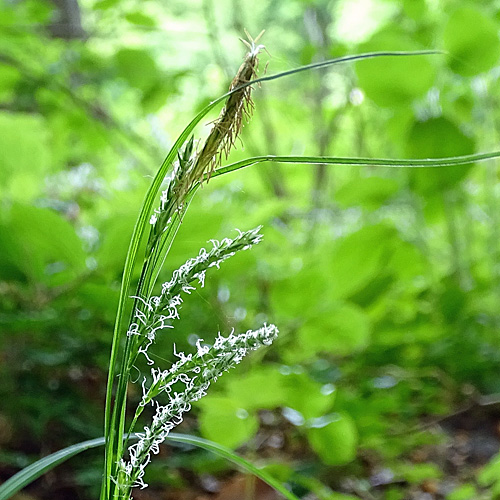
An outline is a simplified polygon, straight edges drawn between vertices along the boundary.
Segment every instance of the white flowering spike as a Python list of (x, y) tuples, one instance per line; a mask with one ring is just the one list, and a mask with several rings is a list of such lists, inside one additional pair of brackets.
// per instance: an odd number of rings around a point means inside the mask
[[(143, 397), (136, 413), (136, 417), (142, 413), (143, 408), (161, 393), (166, 393), (169, 401), (163, 406), (155, 401), (156, 411), (150, 426), (144, 428), (144, 432), (138, 434), (139, 440), (128, 448), (129, 454), (129, 462), (121, 461), (117, 482), (120, 493), (128, 494), (132, 487), (146, 487), (143, 478), (146, 465), (151, 461), (151, 455), (159, 453), (159, 446), (165, 439), (171, 430), (182, 422), (184, 413), (190, 410), (191, 404), (205, 396), (211, 383), (216, 381), (224, 372), (236, 366), (249, 352), (272, 343), (277, 336), (279, 330), (273, 325), (265, 325), (261, 328), (236, 335), (232, 333), (227, 337), (223, 337), (219, 334), (212, 347), (201, 344), (201, 339), (197, 344), (197, 352), (193, 354), (176, 353), (178, 360), (169, 370), (151, 369), (152, 383), (148, 390), (143, 382)], [(180, 392), (173, 392), (173, 384), (184, 386)]]
[(251, 230), (242, 232), (238, 230), (238, 234), (234, 239), (226, 238), (220, 241), (211, 239), (212, 249), (208, 250), (202, 248), (197, 256), (188, 260), (178, 269), (174, 271), (171, 279), (163, 284), (160, 296), (153, 296), (146, 300), (140, 297), (134, 297), (138, 303), (134, 313), (135, 322), (130, 325), (128, 335), (137, 335), (141, 337), (137, 351), (145, 356), (149, 364), (154, 364), (146, 353), (150, 346), (154, 343), (157, 331), (173, 327), (168, 323), (173, 320), (179, 319), (179, 309), (183, 301), (181, 293), (190, 294), (195, 288), (192, 284), (196, 282), (203, 287), (207, 270), (211, 268), (219, 268), (220, 264), (234, 255), (241, 250), (247, 250), (262, 240), (261, 225)]

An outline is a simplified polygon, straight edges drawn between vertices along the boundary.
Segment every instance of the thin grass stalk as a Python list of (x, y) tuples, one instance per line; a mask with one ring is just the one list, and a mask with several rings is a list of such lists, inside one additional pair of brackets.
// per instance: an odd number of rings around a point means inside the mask
[(245, 159), (216, 169), (210, 177), (214, 177), (239, 170), (246, 167), (265, 162), (278, 163), (305, 164), (317, 165), (319, 164), (343, 166), (373, 166), (395, 168), (435, 168), (456, 166), (500, 158), (500, 151), (494, 151), (496, 152), (482, 153), (460, 156), (439, 158), (417, 159), (404, 159), (340, 157), (320, 156), (291, 156), (269, 155), (258, 156)]

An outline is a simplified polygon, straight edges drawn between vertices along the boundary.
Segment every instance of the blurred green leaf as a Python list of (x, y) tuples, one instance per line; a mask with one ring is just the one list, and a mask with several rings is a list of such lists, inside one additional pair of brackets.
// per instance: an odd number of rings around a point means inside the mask
[[(369, 98), (381, 107), (396, 107), (408, 105), (412, 100), (425, 94), (432, 86), (435, 76), (435, 69), (430, 60), (430, 56), (419, 56), (410, 58), (394, 57), (383, 61), (375, 59), (360, 61), (356, 63), (356, 71), (359, 81), (359, 85)], [(363, 52), (381, 50), (416, 50), (420, 47), (404, 34), (397, 29), (392, 28), (378, 32), (368, 41), (358, 48)]]
[(343, 209), (352, 206), (362, 206), (365, 208), (373, 210), (379, 207), (397, 192), (399, 186), (397, 181), (393, 179), (373, 176), (368, 177), (361, 177), (352, 180), (345, 184), (336, 192), (335, 199)]
[(416, 20), (422, 19), (427, 12), (427, 5), (425, 0), (403, 0), (403, 8), (406, 14), (410, 17)]
[[(286, 279), (281, 280), (274, 284), (271, 297), (273, 307), (278, 315), (282, 315), (289, 318), (302, 318), (318, 308), (321, 304), (321, 297), (326, 286), (325, 276), (314, 262), (307, 261), (304, 266), (295, 274), (293, 274)], [(302, 260), (297, 260), (297, 265), (302, 266)]]
[(245, 377), (229, 379), (227, 383), (227, 395), (235, 402), (247, 410), (254, 410), (267, 408), (270, 409), (280, 406), (286, 403), (285, 389), (283, 375), (278, 371), (277, 367), (270, 366), (254, 367)]
[(479, 493), (475, 485), (471, 484), (464, 484), (454, 489), (454, 490), (446, 496), (446, 500), (473, 500), (478, 498)]
[(403, 240), (399, 239), (395, 242), (393, 253), (388, 263), (389, 270), (396, 275), (399, 280), (409, 280), (418, 276), (424, 273), (426, 261), (424, 256), (419, 248), (413, 244)]
[(45, 120), (42, 116), (34, 114), (0, 112), (0, 170), (2, 174), (0, 178), (0, 185), (8, 195), (17, 200), (22, 201), (29, 200), (41, 190), (40, 177), (47, 172), (51, 165), (50, 133)]
[[(465, 155), (473, 153), (475, 148), (475, 141), (463, 133), (458, 126), (445, 117), (439, 117), (420, 122), (415, 122), (409, 132), (406, 148), (407, 157), (418, 158), (437, 158), (456, 155)], [(408, 172), (411, 185), (416, 191), (426, 195), (433, 194), (441, 196), (445, 189), (452, 187), (462, 180), (470, 170), (473, 165), (466, 165), (452, 168), (432, 169), (416, 169)]]
[(137, 49), (123, 48), (116, 53), (115, 58), (118, 70), (118, 74), (127, 81), (130, 85), (139, 89), (147, 93), (153, 87), (161, 80), (161, 73), (155, 61), (148, 51), (141, 49)]
[(120, 3), (123, 0), (98, 0), (94, 5), (94, 9), (99, 10), (105, 10), (113, 7)]
[(312, 448), (320, 457), (325, 464), (332, 465), (344, 465), (354, 460), (357, 451), (358, 435), (356, 427), (351, 417), (345, 413), (337, 413), (332, 415), (330, 419), (325, 419), (324, 423), (315, 427), (311, 427), (307, 429), (307, 438)]
[(478, 8), (471, 6), (464, 6), (455, 10), (449, 19), (444, 32), (444, 45), (449, 54), (449, 66), (455, 72), (464, 76), (473, 76), (493, 68), (499, 59), (500, 53), (500, 41), (498, 37), (498, 25), (489, 17)]
[(239, 446), (250, 439), (258, 429), (258, 423), (257, 419), (254, 415), (250, 414), (235, 401), (229, 397), (213, 396), (202, 400), (198, 403), (202, 410), (199, 420), (200, 428), (202, 435), (206, 438), (233, 449)]
[(4, 220), (2, 231), (6, 231), (11, 239), (3, 242), (10, 247), (3, 250), (10, 262), (26, 276), (35, 282), (42, 282), (52, 286), (61, 285), (75, 278), (86, 269), (85, 259), (86, 255), (82, 247), (82, 242), (69, 222), (64, 219), (57, 213), (49, 209), (17, 204), (14, 204)]
[(386, 253), (391, 248), (395, 232), (393, 228), (383, 224), (366, 226), (338, 241), (329, 257), (329, 265), (328, 274), (330, 278), (327, 291), (337, 298), (348, 297), (366, 285), (379, 274), (382, 274), (386, 261)]
[(15, 85), (20, 81), (21, 75), (18, 69), (8, 64), (4, 64), (0, 62), (0, 99), (7, 101), (13, 97), (13, 93), (15, 89)]
[(492, 457), (492, 459), (482, 468), (477, 477), (479, 485), (483, 487), (490, 486), (495, 483), (495, 491), (500, 494), (500, 454), (497, 454)]
[(108, 285), (87, 282), (79, 288), (79, 297), (82, 301), (82, 306), (85, 307), (95, 315), (102, 315), (103, 319), (107, 320), (109, 325), (112, 325), (114, 320), (114, 316), (116, 312), (119, 294), (118, 290), (112, 288)]
[(395, 474), (412, 484), (420, 484), (429, 479), (438, 479), (442, 477), (443, 473), (435, 463), (407, 463), (403, 462), (396, 464), (393, 468)]
[(155, 19), (140, 11), (134, 11), (126, 14), (125, 17), (129, 22), (140, 26), (149, 27), (154, 27), (158, 24)]
[(330, 304), (317, 316), (308, 317), (300, 329), (298, 338), (301, 352), (306, 356), (311, 356), (317, 353), (324, 352), (336, 355), (347, 355), (360, 349), (368, 344), (370, 336), (370, 323), (368, 318), (361, 308), (353, 304), (340, 303)]
[(322, 416), (333, 407), (336, 395), (335, 391), (330, 391), (324, 392), (322, 384), (312, 380), (306, 373), (295, 373), (287, 367), (283, 367), (282, 373), (287, 374), (284, 378), (286, 405), (301, 414), (304, 419), (317, 418)]

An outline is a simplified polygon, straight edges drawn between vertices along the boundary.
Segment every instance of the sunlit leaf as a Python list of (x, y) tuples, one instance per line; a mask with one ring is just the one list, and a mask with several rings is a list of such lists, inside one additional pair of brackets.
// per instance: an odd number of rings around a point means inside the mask
[(202, 412), (199, 418), (200, 428), (202, 435), (206, 438), (233, 449), (237, 447), (250, 439), (258, 429), (258, 422), (255, 416), (250, 414), (235, 401), (230, 398), (219, 396), (214, 396), (204, 399), (199, 402)]
[(398, 182), (394, 179), (371, 176), (369, 177), (359, 177), (352, 180), (340, 188), (335, 195), (335, 200), (344, 208), (351, 206), (362, 206), (368, 209), (375, 209), (380, 206), (394, 194), (395, 194), (398, 188)]
[(312, 418), (317, 418), (322, 416), (333, 407), (336, 395), (335, 391), (330, 391), (324, 392), (323, 385), (311, 379), (307, 373), (294, 373), (293, 369), (284, 366), (281, 372), (287, 375), (284, 378), (286, 406), (300, 413), (304, 420)]
[(156, 63), (152, 56), (146, 50), (138, 49), (125, 48), (116, 53), (115, 58), (120, 76), (126, 80), (130, 85), (146, 92), (154, 86), (160, 79), (160, 73)]
[[(41, 190), (40, 177), (50, 168), (51, 154), (49, 145), (50, 133), (43, 117), (38, 115), (33, 115), (21, 113), (13, 113), (1, 112), (0, 117), (0, 173), (0, 189), (4, 187), (4, 193), (9, 193), (15, 200), (23, 201), (31, 198)], [(22, 136), (22, 147), (20, 147), (20, 140)]]
[(244, 377), (235, 377), (227, 381), (227, 393), (230, 398), (247, 410), (262, 409), (267, 408), (271, 409), (286, 403), (284, 376), (278, 371), (277, 367), (267, 366), (263, 366), (255, 368)]
[(349, 463), (355, 458), (357, 449), (358, 435), (356, 427), (352, 419), (348, 414), (342, 413), (332, 414), (332, 418), (326, 419), (316, 426), (307, 429), (307, 437), (312, 448), (320, 457), (325, 464), (332, 465), (343, 465)]
[(438, 479), (442, 477), (443, 473), (434, 463), (409, 463), (401, 462), (394, 467), (394, 472), (403, 479), (412, 484), (420, 484), (429, 479)]
[(339, 241), (334, 248), (330, 257), (329, 272), (330, 279), (329, 284), (329, 293), (338, 298), (348, 297), (359, 290), (381, 272), (386, 263), (384, 257), (391, 246), (395, 232), (393, 228), (380, 224), (373, 226), (366, 226), (354, 233), (347, 236)]
[(320, 315), (313, 317), (308, 317), (299, 331), (299, 341), (301, 352), (311, 356), (317, 353), (324, 352), (336, 355), (344, 355), (349, 354), (367, 345), (370, 335), (370, 324), (367, 316), (360, 307), (346, 303), (337, 303), (325, 308)]
[[(455, 155), (464, 155), (471, 154), (476, 147), (474, 141), (463, 133), (456, 124), (444, 117), (439, 117), (420, 122), (415, 122), (409, 132), (406, 149), (408, 157), (417, 158), (437, 158)], [(427, 194), (434, 194), (441, 195), (444, 189), (451, 187), (463, 179), (470, 169), (472, 164), (457, 167), (451, 170), (433, 170), (429, 169), (415, 170), (408, 173), (412, 187), (419, 192)]]
[(496, 64), (500, 55), (500, 41), (498, 37), (498, 26), (493, 20), (480, 10), (472, 6), (465, 6), (459, 8), (452, 13), (445, 28), (444, 39), (445, 48), (449, 53), (449, 66), (455, 72), (464, 76), (472, 76), (490, 69)]
[(53, 210), (25, 205), (15, 204), (11, 208), (5, 220), (4, 230), (10, 234), (12, 246), (9, 251), (10, 260), (20, 271), (31, 279), (53, 285), (59, 285), (77, 276), (85, 270), (85, 253), (82, 247), (82, 242), (69, 222)]
[[(428, 56), (421, 56), (410, 59), (402, 58), (391, 58), (383, 61), (374, 59), (356, 62), (356, 70), (359, 80), (359, 84), (368, 97), (380, 106), (389, 107), (396, 107), (406, 105), (416, 98), (425, 94), (433, 84), (435, 75), (435, 70)], [(395, 47), (406, 50), (418, 49), (414, 42), (405, 35), (393, 29), (388, 29), (377, 33), (360, 48), (364, 50), (391, 50)]]
[(130, 23), (146, 27), (152, 27), (156, 26), (156, 20), (140, 11), (134, 11), (125, 15), (125, 17)]

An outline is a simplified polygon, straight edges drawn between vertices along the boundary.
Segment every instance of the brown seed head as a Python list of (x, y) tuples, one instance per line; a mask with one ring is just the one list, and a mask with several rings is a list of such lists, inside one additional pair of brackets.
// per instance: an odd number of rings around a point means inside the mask
[[(251, 98), (252, 86), (248, 85), (230, 95), (218, 118), (215, 120), (211, 131), (195, 160), (193, 166), (179, 185), (178, 200), (182, 200), (184, 196), (195, 182), (201, 182), (205, 174), (210, 175), (221, 162), (223, 158), (227, 158), (241, 129), (244, 118), (249, 119), (254, 108), (254, 104)], [(228, 90), (233, 90), (249, 82), (257, 76), (258, 56), (264, 46), (256, 44), (264, 32), (263, 30), (254, 41), (246, 31), (249, 41), (242, 40), (249, 49), (244, 60), (230, 86)]]

